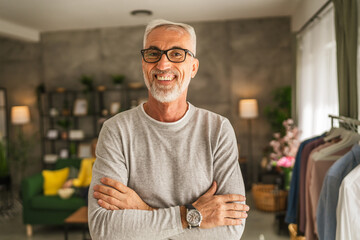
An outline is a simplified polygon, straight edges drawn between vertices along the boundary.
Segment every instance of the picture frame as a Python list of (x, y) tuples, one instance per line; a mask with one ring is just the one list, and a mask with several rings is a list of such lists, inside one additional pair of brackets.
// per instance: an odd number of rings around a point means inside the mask
[(119, 113), (121, 106), (120, 102), (112, 102), (110, 106), (110, 113), (111, 115), (115, 115), (115, 114)]
[(76, 99), (74, 104), (73, 113), (74, 116), (83, 116), (87, 115), (88, 105), (88, 103), (86, 99)]
[(83, 130), (77, 129), (72, 129), (74, 130), (70, 130), (69, 133), (69, 140), (80, 140), (84, 139), (84, 134)]
[(56, 129), (49, 129), (47, 132), (46, 137), (50, 140), (54, 140), (58, 138), (59, 136), (59, 131)]
[(78, 158), (87, 158), (92, 157), (91, 148), (91, 144), (87, 143), (80, 143), (78, 147)]

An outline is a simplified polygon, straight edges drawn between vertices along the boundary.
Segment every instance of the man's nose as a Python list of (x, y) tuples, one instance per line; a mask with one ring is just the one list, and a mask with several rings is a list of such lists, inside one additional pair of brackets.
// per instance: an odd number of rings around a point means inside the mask
[(171, 63), (168, 59), (165, 53), (163, 54), (162, 55), (160, 59), (157, 63), (157, 67), (160, 71), (161, 70), (169, 69), (171, 65)]

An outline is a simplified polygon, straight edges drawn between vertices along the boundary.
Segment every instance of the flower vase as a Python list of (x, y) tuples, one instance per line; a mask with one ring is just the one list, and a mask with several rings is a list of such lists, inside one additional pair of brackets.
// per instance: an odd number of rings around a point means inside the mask
[(288, 168), (283, 168), (284, 178), (284, 190), (287, 190), (287, 192), (290, 188), (291, 179), (292, 175), (292, 169)]

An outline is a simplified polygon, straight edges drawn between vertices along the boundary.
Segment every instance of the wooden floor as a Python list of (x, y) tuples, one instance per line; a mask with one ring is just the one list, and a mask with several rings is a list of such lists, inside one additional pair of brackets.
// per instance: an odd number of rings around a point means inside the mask
[[(252, 202), (252, 198), (250, 192), (247, 195), (247, 202), (251, 208), (242, 239), (247, 240), (288, 240), (290, 236), (282, 235), (278, 236), (275, 221), (275, 214), (262, 212), (255, 209)], [(21, 207), (21, 203), (16, 203), (14, 209), (11, 214), (5, 215), (0, 213), (0, 240), (23, 240), (30, 239), (26, 237), (26, 229), (22, 222)], [(33, 228), (33, 235), (31, 240), (64, 240), (64, 226), (59, 226), (54, 227), (48, 226), (35, 226)], [(69, 230), (69, 240), (82, 240), (82, 228), (73, 226)]]

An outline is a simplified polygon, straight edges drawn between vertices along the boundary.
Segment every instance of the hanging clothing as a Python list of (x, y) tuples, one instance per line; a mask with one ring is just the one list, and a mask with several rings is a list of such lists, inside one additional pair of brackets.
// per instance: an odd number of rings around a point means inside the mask
[(332, 165), (326, 175), (321, 191), (317, 209), (316, 220), (319, 240), (335, 240), (336, 232), (336, 209), (338, 202), (339, 191), (341, 183), (347, 174), (360, 164), (360, 146), (357, 144), (355, 144), (350, 151)]
[(300, 205), (299, 210), (299, 225), (298, 223), (299, 228), (298, 228), (300, 233), (304, 234), (305, 230), (306, 221), (305, 204), (305, 191), (306, 171), (308, 159), (312, 150), (321, 145), (325, 143), (324, 142), (323, 138), (320, 138), (306, 145), (302, 153), (300, 165), (300, 172), (299, 193), (299, 201)]
[(297, 210), (299, 202), (299, 191), (300, 169), (300, 165), (302, 153), (303, 150), (306, 145), (311, 142), (318, 139), (324, 136), (316, 136), (316, 137), (303, 141), (300, 145), (297, 153), (295, 159), (295, 163), (293, 169), (292, 175), (289, 192), (288, 193), (288, 200), (285, 221), (290, 224), (291, 223), (296, 223)]
[(339, 192), (339, 196), (336, 213), (337, 222), (336, 227), (336, 240), (344, 240), (342, 239), (350, 240), (354, 240), (359, 239), (360, 206), (360, 163), (356, 168), (351, 171), (344, 179), (341, 184)]
[(316, 160), (314, 159), (315, 152), (318, 152), (322, 150), (326, 150), (329, 146), (330, 147), (337, 143), (335, 141), (326, 143), (318, 147), (312, 152), (314, 154), (309, 157), (307, 169), (306, 179), (306, 183), (307, 187), (305, 192), (306, 198), (305, 210), (306, 212), (306, 222), (305, 235), (307, 240), (313, 240), (317, 239), (316, 216), (316, 211), (320, 194), (324, 179), (328, 170), (334, 163), (338, 159), (339, 159), (351, 150), (352, 146), (345, 148), (339, 151), (332, 154), (330, 160), (326, 157)]

